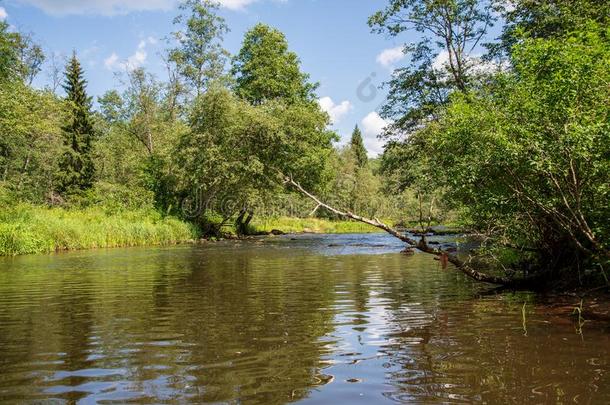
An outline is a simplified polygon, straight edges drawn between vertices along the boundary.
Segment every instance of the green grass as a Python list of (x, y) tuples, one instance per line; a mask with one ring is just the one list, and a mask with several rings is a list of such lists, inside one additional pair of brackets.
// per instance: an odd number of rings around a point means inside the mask
[(163, 218), (156, 211), (131, 211), (115, 213), (109, 213), (100, 208), (91, 208), (79, 210), (39, 207), (26, 204), (10, 207), (1, 207), (0, 212), (0, 255), (7, 256), (53, 252), (67, 250), (76, 250), (98, 248), (127, 247), (150, 245), (169, 245), (197, 239), (199, 233), (194, 226), (170, 217)]
[(278, 218), (265, 218), (255, 219), (252, 225), (257, 232), (269, 232), (273, 230), (279, 230), (285, 233), (309, 233), (332, 234), (365, 233), (378, 233), (382, 231), (377, 228), (359, 222), (351, 221), (335, 221), (313, 218), (295, 218), (282, 217)]

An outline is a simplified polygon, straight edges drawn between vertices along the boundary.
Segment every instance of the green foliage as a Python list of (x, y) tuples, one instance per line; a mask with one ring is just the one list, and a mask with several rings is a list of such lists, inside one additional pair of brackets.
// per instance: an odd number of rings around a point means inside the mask
[[(376, 30), (396, 36), (410, 29), (424, 33), (424, 39), (415, 46), (406, 46), (404, 50), (412, 52), (409, 66), (396, 71), (390, 85), (390, 95), (382, 113), (395, 121), (386, 134), (390, 139), (383, 156), (381, 170), (388, 180), (386, 190), (410, 193), (416, 197), (422, 226), (435, 215), (427, 215), (422, 207), (435, 205), (461, 212), (461, 220), (489, 236), (490, 250), (481, 250), (489, 257), (508, 265), (502, 268), (510, 272), (521, 266), (558, 275), (562, 269), (596, 268), (608, 264), (610, 234), (607, 226), (610, 176), (609, 168), (608, 79), (609, 65), (607, 20), (609, 15), (607, 2), (584, 0), (513, 1), (508, 9), (503, 2), (390, 0), (388, 7), (372, 16), (368, 23)], [(470, 53), (482, 40), (497, 11), (503, 11), (506, 23), (499, 43), (487, 45), (491, 51), (484, 59)], [(443, 69), (434, 66), (434, 56), (441, 50), (449, 58)]]
[(60, 126), (67, 116), (64, 105), (50, 93), (37, 91), (19, 81), (5, 82), (0, 88), (0, 181), (4, 182), (6, 187), (12, 190), (23, 199), (31, 201), (43, 201), (49, 192), (53, 190), (59, 167), (58, 162), (63, 152), (62, 141), (62, 134)]
[(134, 185), (141, 186), (143, 169), (145, 165), (147, 155), (143, 146), (136, 138), (126, 131), (122, 125), (103, 123), (103, 127), (99, 129), (100, 137), (94, 142), (93, 152), (93, 156), (97, 177), (102, 181), (127, 186)]
[(268, 120), (274, 123), (276, 129), (272, 137), (260, 152), (267, 163), (266, 167), (270, 176), (278, 171), (299, 180), (302, 185), (312, 190), (323, 188), (330, 179), (327, 163), (329, 158), (333, 151), (332, 143), (338, 140), (336, 133), (327, 129), (328, 117), (326, 113), (321, 111), (317, 103), (296, 103), (287, 105), (280, 101), (276, 101), (262, 107)]
[(92, 188), (78, 198), (74, 198), (69, 201), (71, 205), (81, 209), (85, 209), (92, 206), (99, 207), (103, 207), (104, 211), (109, 214), (114, 213), (119, 213), (127, 211), (148, 211), (152, 212), (154, 209), (154, 192), (142, 187), (131, 185), (128, 186), (115, 183), (96, 182)]
[(513, 0), (510, 8), (504, 9), (504, 16), (506, 23), (502, 31), (499, 43), (488, 45), (494, 55), (501, 53), (510, 55), (512, 47), (526, 38), (550, 38), (563, 36), (572, 31), (575, 27), (583, 25), (588, 21), (594, 21), (602, 26), (607, 25), (610, 17), (610, 2), (603, 0)]
[(66, 151), (62, 159), (61, 166), (62, 171), (58, 191), (68, 194), (86, 190), (92, 186), (94, 179), (94, 169), (91, 152), (94, 135), (94, 131), (91, 113), (91, 101), (86, 92), (86, 81), (79, 61), (74, 53), (66, 69), (66, 81), (64, 87), (71, 112), (71, 116), (68, 122), (64, 127)]
[(174, 159), (174, 151), (180, 137), (188, 131), (186, 124), (175, 117), (169, 104), (173, 102), (171, 93), (167, 87), (142, 69), (136, 69), (126, 74), (126, 88), (121, 94), (116, 91), (109, 91), (99, 99), (101, 115), (98, 125), (99, 139), (95, 142), (94, 152), (98, 178), (103, 181), (129, 186), (146, 188), (154, 193), (155, 206), (164, 212), (170, 211), (175, 212), (177, 205), (174, 194), (176, 178), (172, 174)]
[(549, 39), (526, 39), (514, 48), (512, 56), (516, 72), (498, 76), (494, 82), (480, 91), (455, 98), (440, 121), (422, 131), (426, 141), (425, 149), (440, 174), (436, 179), (438, 185), (446, 187), (447, 195), (468, 209), (471, 218), (480, 229), (493, 229), (493, 235), (501, 241), (540, 249), (541, 265), (552, 271), (559, 271), (560, 267), (606, 260), (610, 246), (610, 228), (607, 220), (610, 216), (610, 126), (608, 101), (610, 97), (610, 46), (607, 29), (591, 22), (568, 35)]
[(52, 94), (35, 90), (28, 85), (39, 70), (44, 57), (40, 47), (34, 43), (29, 36), (10, 31), (7, 23), (0, 21), (0, 181), (5, 189), (17, 198), (34, 201), (42, 201), (53, 188), (58, 170), (58, 158), (62, 152), (60, 124), (65, 118), (65, 108)]
[(358, 126), (356, 126), (352, 134), (350, 142), (350, 148), (356, 159), (357, 163), (360, 168), (367, 166), (368, 162), (367, 150), (364, 146), (362, 134)]
[(180, 30), (172, 34), (172, 38), (177, 42), (178, 46), (168, 51), (168, 61), (174, 65), (178, 74), (182, 78), (190, 92), (194, 96), (199, 96), (209, 87), (211, 83), (222, 78), (225, 72), (225, 68), (228, 52), (224, 50), (221, 43), (224, 36), (229, 30), (224, 19), (216, 14), (219, 7), (218, 3), (210, 0), (185, 0), (180, 5), (180, 10), (184, 13), (175, 19), (174, 24), (180, 26)]
[(17, 76), (18, 56), (16, 43), (19, 41), (19, 33), (9, 32), (9, 25), (4, 21), (0, 21), (0, 79), (2, 82)]
[[(482, 59), (476, 55), (477, 46), (495, 21), (497, 8), (494, 0), (389, 0), (387, 7), (371, 16), (368, 23), (374, 32), (386, 34), (397, 37), (407, 32), (416, 32), (422, 35), (418, 43), (406, 43), (403, 50), (411, 58), (408, 66), (396, 69), (390, 82), (388, 99), (381, 112), (382, 116), (394, 121), (389, 127), (388, 136), (395, 138), (400, 134), (413, 132), (426, 122), (435, 119), (454, 91), (465, 92), (478, 81), (483, 72), (478, 68)], [(442, 66), (438, 66), (437, 55), (443, 55), (446, 59)]]
[(8, 24), (4, 21), (0, 21), (0, 82), (10, 80), (19, 80), (30, 85), (35, 76), (39, 73), (45, 57), (41, 47), (33, 41), (31, 37), (18, 32), (10, 32)]
[(279, 230), (285, 233), (306, 233), (329, 234), (369, 233), (376, 233), (383, 232), (376, 228), (359, 222), (347, 221), (335, 221), (326, 219), (314, 218), (275, 217), (274, 217), (269, 218), (260, 218), (254, 221), (252, 225), (254, 229), (254, 233), (268, 233), (275, 230)]
[(97, 248), (126, 247), (146, 245), (165, 245), (189, 241), (198, 238), (198, 231), (192, 226), (173, 218), (163, 218), (155, 211), (128, 211), (110, 214), (99, 208), (92, 208), (81, 210), (49, 209), (22, 204), (10, 208), (6, 207), (0, 213), (0, 255), (15, 255), (41, 253), (50, 253), (58, 251)]
[[(329, 172), (333, 174), (327, 190), (323, 193), (323, 200), (335, 207), (372, 218), (376, 217), (389, 219), (389, 223), (411, 222), (420, 220), (418, 197), (410, 190), (390, 188), (392, 179), (387, 173), (380, 170), (380, 161), (375, 159), (370, 160), (366, 166), (361, 167), (351, 145), (335, 152), (331, 158)], [(434, 223), (446, 219), (446, 215), (440, 211), (442, 207), (436, 198), (431, 215)], [(335, 219), (332, 214), (320, 210), (317, 215), (323, 217), (327, 215)], [(426, 208), (430, 208), (428, 200)]]
[(381, 160), (380, 169), (385, 179), (384, 188), (387, 193), (402, 195), (409, 221), (416, 221), (421, 228), (426, 229), (433, 223), (443, 223), (461, 209), (461, 204), (453, 202), (444, 195), (444, 185), (437, 180), (443, 178), (444, 174), (441, 167), (437, 165), (434, 154), (429, 150), (428, 135), (425, 130), (411, 134), (404, 142), (392, 141), (388, 142)]
[[(200, 205), (198, 213), (203, 219), (207, 209), (215, 210), (228, 219), (243, 208), (269, 198), (276, 192), (282, 180), (280, 173), (291, 175), (309, 185), (317, 185), (324, 181), (327, 160), (332, 148), (333, 134), (325, 130), (327, 116), (318, 109), (314, 109), (309, 105), (295, 104), (287, 106), (279, 102), (272, 102), (259, 106), (253, 106), (222, 88), (213, 88), (199, 98), (194, 105), (190, 121), (191, 132), (183, 134), (176, 150), (177, 165), (181, 170), (178, 176), (180, 196), (197, 200)], [(211, 207), (212, 202), (218, 206)]]
[[(6, 207), (23, 202), (63, 207), (50, 209), (23, 205), (7, 214), (1, 223), (4, 251), (10, 254), (48, 251), (57, 249), (125, 245), (145, 243), (145, 237), (139, 238), (137, 220), (147, 224), (158, 212), (183, 216), (203, 227), (206, 232), (217, 234), (235, 224), (237, 231), (247, 232), (255, 214), (274, 215), (279, 212), (306, 215), (311, 211), (310, 202), (283, 189), (284, 176), (291, 176), (310, 190), (322, 193), (332, 184), (355, 185), (343, 196), (354, 208), (376, 213), (387, 213), (380, 190), (380, 182), (368, 161), (359, 130), (354, 133), (352, 152), (346, 151), (342, 163), (329, 163), (337, 156), (332, 144), (337, 135), (328, 129), (328, 117), (316, 103), (315, 84), (309, 82), (309, 76), (301, 71), (298, 56), (289, 50), (286, 38), (278, 31), (260, 23), (247, 33), (241, 51), (232, 64), (236, 87), (228, 90), (224, 67), (227, 54), (222, 47), (222, 40), (228, 29), (215, 2), (188, 0), (181, 4), (182, 15), (175, 20), (178, 30), (172, 34), (172, 47), (165, 56), (169, 77), (165, 83), (142, 69), (128, 69), (120, 76), (121, 90), (111, 90), (99, 98), (99, 111), (92, 113), (82, 67), (74, 54), (66, 67), (66, 100), (61, 100), (52, 94), (32, 89), (29, 83), (39, 70), (44, 56), (28, 35), (9, 32), (7, 24), (0, 25), (0, 71), (3, 82), (0, 92), (0, 202)], [(115, 215), (118, 222), (137, 210), (145, 212), (115, 226), (125, 228), (126, 235), (107, 241), (106, 228), (94, 229), (92, 235), (86, 234), (89, 218), (99, 215), (92, 206), (102, 207), (103, 215)], [(145, 233), (153, 243), (161, 241), (151, 229)], [(343, 180), (336, 170), (343, 166), (350, 169)], [(43, 223), (53, 228), (48, 231), (34, 231)], [(195, 212), (187, 210), (189, 201), (198, 205)], [(96, 219), (99, 224), (113, 222), (109, 217)]]
[(240, 52), (234, 59), (232, 72), (236, 79), (235, 91), (237, 95), (255, 104), (260, 104), (266, 101), (281, 99), (289, 103), (303, 102), (307, 103), (315, 100), (314, 92), (318, 85), (309, 82), (309, 75), (301, 72), (299, 59), (294, 52), (289, 51), (287, 41), (283, 33), (266, 25), (259, 23), (246, 33)]
[(197, 99), (192, 111), (190, 126), (192, 130), (182, 136), (176, 150), (177, 164), (180, 168), (179, 181), (179, 195), (190, 198), (200, 205), (193, 215), (203, 219), (212, 201), (223, 201), (229, 197), (229, 204), (216, 209), (226, 212), (227, 217), (232, 216), (239, 207), (245, 203), (254, 187), (269, 182), (264, 176), (264, 165), (257, 157), (253, 148), (266, 144), (265, 137), (269, 136), (269, 128), (272, 124), (257, 116), (257, 111), (247, 103), (237, 99), (226, 89), (214, 88)]

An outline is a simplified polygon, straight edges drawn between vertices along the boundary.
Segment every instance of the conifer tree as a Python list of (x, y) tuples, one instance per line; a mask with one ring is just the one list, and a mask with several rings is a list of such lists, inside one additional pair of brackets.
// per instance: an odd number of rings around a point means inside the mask
[(357, 124), (352, 135), (350, 143), (350, 147), (357, 161), (358, 167), (362, 168), (366, 166), (368, 162), (368, 158), (366, 148), (364, 147), (362, 135), (360, 130)]
[(66, 192), (70, 193), (85, 190), (93, 186), (94, 168), (91, 156), (92, 141), (94, 136), (94, 131), (91, 113), (91, 98), (86, 95), (86, 83), (81, 65), (74, 53), (66, 68), (66, 80), (63, 87), (67, 95), (66, 99), (69, 104), (70, 115), (69, 122), (63, 127), (66, 151), (61, 164), (60, 192)]

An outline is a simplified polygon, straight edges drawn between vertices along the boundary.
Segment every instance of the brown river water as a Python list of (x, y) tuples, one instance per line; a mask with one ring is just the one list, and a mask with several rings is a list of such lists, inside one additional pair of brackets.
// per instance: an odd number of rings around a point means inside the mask
[(549, 315), (538, 297), (530, 293), (494, 293), (489, 286), (475, 284), (453, 269), (444, 270), (428, 255), (403, 256), (399, 253), (403, 246), (386, 235), (360, 235), (279, 237), (257, 242), (227, 243), (165, 248), (122, 249), (0, 259), (0, 403), (30, 404), (39, 403), (246, 403), (277, 404), (299, 402), (307, 404), (452, 403), (526, 404), (549, 403), (610, 404), (610, 324), (594, 320), (581, 324), (569, 317)]

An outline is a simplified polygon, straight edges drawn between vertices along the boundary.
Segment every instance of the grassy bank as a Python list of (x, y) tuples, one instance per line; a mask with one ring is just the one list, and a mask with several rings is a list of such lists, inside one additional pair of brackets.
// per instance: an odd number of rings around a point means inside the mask
[(278, 218), (267, 218), (255, 219), (252, 225), (257, 232), (270, 232), (273, 230), (278, 230), (287, 233), (318, 233), (322, 234), (373, 233), (377, 233), (381, 232), (379, 229), (359, 222), (349, 221), (335, 221), (313, 218), (295, 218), (282, 217)]
[[(253, 221), (253, 231), (263, 233), (268, 233), (275, 229), (289, 234), (294, 233), (344, 234), (355, 233), (382, 233), (383, 231), (378, 228), (355, 221), (337, 221), (313, 218), (303, 218), (281, 217), (279, 218), (260, 218)], [(468, 233), (468, 227), (463, 224), (455, 223), (450, 223), (446, 224), (433, 224), (431, 228), (426, 232), (431, 231), (438, 235)], [(421, 232), (421, 228), (417, 222), (399, 222), (388, 219), (381, 221), (399, 229), (402, 228), (415, 233)]]
[(174, 244), (195, 239), (199, 236), (197, 230), (191, 225), (174, 218), (163, 218), (156, 211), (133, 211), (110, 213), (98, 208), (92, 208), (80, 210), (69, 210), (58, 208), (48, 208), (22, 204), (12, 207), (3, 207), (0, 212), (0, 255), (7, 256), (41, 253), (48, 253), (65, 250), (74, 250), (98, 248), (125, 247)]

